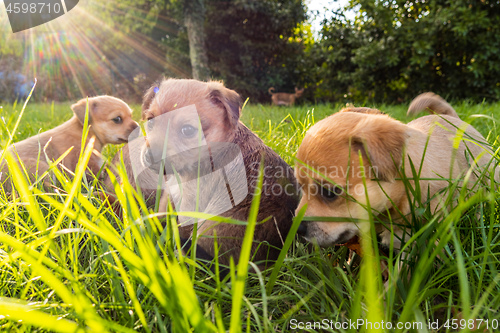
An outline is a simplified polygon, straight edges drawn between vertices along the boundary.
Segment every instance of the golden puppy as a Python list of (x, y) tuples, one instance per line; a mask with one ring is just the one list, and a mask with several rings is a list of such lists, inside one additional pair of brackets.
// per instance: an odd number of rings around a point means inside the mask
[(280, 105), (293, 106), (297, 97), (298, 98), (303, 95), (304, 89), (299, 89), (295, 86), (295, 93), (274, 93), (274, 87), (270, 87), (268, 91), (272, 96), (272, 101), (274, 105)]
[[(449, 187), (448, 179), (459, 179), (472, 167), (469, 162), (479, 157), (478, 167), (487, 165), (492, 157), (486, 141), (476, 129), (460, 120), (451, 106), (435, 94), (425, 94), (415, 98), (408, 113), (414, 114), (423, 109), (431, 108), (437, 115), (426, 116), (415, 120), (406, 125), (384, 114), (368, 112), (339, 112), (317, 123), (309, 129), (297, 152), (297, 158), (300, 162), (296, 168), (296, 176), (304, 191), (297, 211), (307, 204), (306, 216), (316, 216), (360, 219), (355, 222), (302, 222), (298, 232), (308, 240), (315, 240), (321, 247), (344, 243), (361, 234), (360, 229), (369, 227), (367, 210), (368, 199), (373, 213), (383, 222), (392, 221), (396, 236), (394, 240), (395, 248), (400, 248), (403, 231), (394, 221), (402, 222), (402, 217), (410, 214), (410, 204), (402, 178), (413, 178), (409, 161), (411, 160), (417, 171), (421, 167), (420, 182), (423, 203), (430, 198), (431, 209), (437, 212), (442, 208), (438, 191)], [(391, 231), (380, 223), (376, 223), (376, 232), (385, 246), (390, 244)], [(455, 150), (453, 141), (457, 134), (457, 128), (465, 129), (463, 139)], [(363, 183), (363, 174), (366, 174), (366, 187)], [(361, 167), (359, 153), (364, 163)], [(443, 180), (426, 180), (438, 178)]]
[[(264, 161), (264, 178), (259, 211), (257, 218), (259, 222), (268, 219), (265, 223), (258, 223), (255, 229), (252, 251), (254, 261), (270, 259), (275, 260), (290, 228), (295, 209), (298, 203), (298, 186), (292, 169), (239, 120), (241, 109), (241, 98), (235, 91), (225, 88), (221, 82), (202, 82), (194, 80), (167, 79), (157, 83), (146, 92), (143, 102), (143, 118), (147, 120), (147, 136), (142, 146), (134, 147), (135, 139), (123, 148), (128, 177), (141, 188), (142, 193), (154, 194), (156, 188), (149, 187), (158, 179), (158, 175), (165, 174), (168, 181), (164, 186), (160, 204), (160, 211), (165, 211), (169, 199), (173, 202), (177, 211), (199, 211), (209, 214), (247, 221), (258, 177), (260, 161)], [(197, 227), (197, 256), (207, 259), (214, 256), (214, 237), (216, 233), (221, 263), (228, 264), (231, 256), (237, 261), (246, 229), (245, 225), (217, 223), (208, 219), (199, 219)], [(189, 245), (193, 230), (193, 220), (179, 216), (181, 238)], [(141, 165), (133, 163), (141, 159)], [(153, 205), (154, 200), (150, 200), (148, 204)], [(161, 162), (166, 163), (161, 170)], [(111, 183), (107, 180), (108, 189)]]
[[(8, 152), (21, 160), (31, 176), (37, 171), (39, 176), (49, 168), (49, 162), (57, 159), (64, 153), (71, 148), (70, 153), (60, 162), (60, 166), (71, 171), (75, 170), (80, 153), (87, 102), (86, 98), (70, 106), (75, 115), (68, 121), (57, 127), (24, 140), (13, 144), (8, 148)], [(139, 125), (131, 118), (132, 111), (126, 103), (119, 99), (109, 96), (88, 97), (89, 120), (88, 124), (90, 125), (87, 142), (91, 137), (95, 137), (94, 150), (100, 152), (104, 145), (126, 143), (130, 134)], [(92, 173), (97, 174), (102, 164), (101, 158), (94, 153), (89, 160), (88, 167)], [(6, 177), (7, 168), (4, 162), (0, 184)]]

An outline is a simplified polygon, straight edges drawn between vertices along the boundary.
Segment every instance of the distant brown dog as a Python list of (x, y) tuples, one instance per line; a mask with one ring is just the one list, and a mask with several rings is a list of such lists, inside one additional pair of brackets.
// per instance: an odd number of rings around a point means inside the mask
[(295, 93), (274, 93), (275, 88), (271, 87), (268, 91), (272, 96), (272, 101), (274, 105), (280, 105), (293, 106), (295, 102), (296, 98), (297, 98), (301, 97), (304, 91), (304, 89), (299, 89), (295, 86)]
[[(220, 82), (202, 82), (194, 80), (182, 80), (168, 79), (157, 83), (146, 92), (143, 101), (143, 119), (147, 120), (147, 142), (134, 157), (124, 149), (124, 157), (129, 177), (134, 177), (131, 165), (139, 157), (144, 164), (153, 165), (161, 159), (162, 154), (168, 156), (163, 172), (168, 178), (168, 188), (163, 191), (160, 204), (160, 211), (165, 211), (169, 198), (178, 212), (194, 211), (197, 202), (199, 210), (242, 221), (248, 221), (250, 208), (257, 182), (260, 162), (264, 159), (264, 180), (257, 221), (268, 219), (265, 223), (257, 223), (252, 251), (254, 261), (275, 260), (289, 230), (298, 200), (298, 188), (292, 169), (239, 120), (241, 109), (241, 98), (235, 91), (228, 89)], [(210, 256), (214, 256), (214, 235), (218, 237), (220, 263), (228, 264), (231, 256), (237, 261), (246, 229), (245, 225), (218, 223), (207, 219), (198, 221), (197, 234), (198, 253), (202, 250)], [(179, 216), (181, 238), (187, 240), (192, 237), (193, 225), (186, 222)], [(228, 192), (229, 209), (221, 211), (210, 209), (222, 204), (220, 198)], [(138, 186), (149, 183), (139, 175), (134, 175)], [(179, 190), (172, 183), (179, 177), (183, 189)], [(202, 156), (202, 173), (197, 162), (196, 156)], [(242, 169), (237, 167), (238, 156), (242, 157)], [(142, 173), (152, 173), (149, 168)], [(197, 185), (205, 188), (197, 191)], [(222, 178), (212, 175), (223, 174)], [(162, 119), (168, 116), (168, 122)], [(170, 133), (166, 141), (166, 132)]]
[[(368, 112), (339, 112), (321, 121), (310, 128), (298, 150), (297, 157), (300, 162), (296, 168), (296, 176), (303, 189), (303, 194), (297, 211), (307, 204), (306, 216), (317, 216), (360, 219), (357, 222), (302, 222), (298, 232), (308, 240), (315, 240), (321, 247), (345, 243), (360, 235), (360, 229), (369, 227), (367, 210), (368, 199), (373, 213), (388, 223), (392, 222), (396, 236), (394, 240), (395, 248), (400, 248), (403, 231), (397, 224), (402, 221), (402, 216), (410, 215), (410, 204), (402, 178), (413, 178), (410, 165), (410, 158), (417, 171), (421, 167), (420, 184), (423, 202), (430, 199), (431, 211), (438, 213), (441, 208), (438, 192), (449, 187), (448, 179), (461, 179), (467, 170), (487, 166), (492, 157), (486, 141), (477, 130), (461, 121), (451, 106), (438, 96), (430, 93), (418, 96), (411, 104), (408, 114), (415, 114), (425, 108), (441, 115), (424, 116), (406, 125), (384, 114)], [(377, 222), (376, 231), (385, 247), (390, 244), (391, 231)], [(453, 148), (453, 141), (457, 134), (457, 128), (466, 130), (457, 150)], [(478, 165), (470, 165), (474, 158), (479, 158)], [(362, 157), (364, 167), (360, 166), (359, 153)], [(363, 172), (366, 176), (366, 187), (363, 183)], [(443, 177), (443, 180), (427, 180)], [(403, 162), (405, 167), (402, 175)]]
[[(49, 169), (49, 162), (57, 159), (68, 150), (72, 148), (68, 155), (60, 162), (60, 166), (74, 173), (77, 164), (81, 148), (82, 137), (87, 103), (86, 97), (70, 107), (75, 114), (70, 120), (55, 128), (11, 145), (8, 150), (15, 158), (19, 157), (31, 176), (36, 172), (40, 175)], [(131, 118), (132, 111), (126, 103), (119, 99), (109, 96), (96, 96), (88, 99), (89, 119), (88, 124), (90, 125), (87, 142), (91, 137), (95, 137), (94, 149), (99, 152), (107, 144), (114, 144), (127, 143), (129, 134), (139, 125)], [(92, 173), (97, 174), (102, 164), (101, 158), (94, 153), (89, 160), (88, 167)], [(4, 162), (0, 184), (6, 179), (7, 167)]]

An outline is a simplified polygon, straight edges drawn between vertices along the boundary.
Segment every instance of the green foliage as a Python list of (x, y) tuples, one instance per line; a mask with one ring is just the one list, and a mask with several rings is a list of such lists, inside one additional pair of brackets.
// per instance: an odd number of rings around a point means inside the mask
[(301, 76), (297, 66), (304, 54), (302, 43), (288, 41), (293, 36), (296, 27), (305, 20), (305, 9), (301, 0), (287, 0), (283, 1), (271, 0), (262, 1), (234, 0), (229, 2), (218, 0), (207, 1), (206, 34), (210, 68), (214, 77), (223, 79), (228, 86), (236, 90), (243, 96), (250, 96), (252, 102), (269, 101), (268, 88), (273, 86), (284, 91), (294, 92), (294, 87), (301, 84)]
[[(251, 97), (253, 102), (269, 101), (268, 88), (274, 85), (278, 90), (292, 92), (295, 86), (301, 86), (306, 83), (310, 69), (304, 59), (305, 39), (312, 41), (312, 36), (302, 24), (306, 18), (306, 10), (301, 0), (288, 0), (284, 1), (272, 0), (261, 1), (235, 0), (227, 1), (205, 0), (205, 44), (212, 79), (223, 79), (226, 85), (236, 90), (244, 97)], [(161, 69), (156, 71), (156, 66), (143, 64), (139, 60), (139, 67), (147, 76), (147, 81), (154, 81), (162, 73), (168, 77), (191, 78), (191, 65), (187, 32), (184, 22), (184, 11), (187, 5), (182, 1), (143, 1), (106, 2), (91, 1), (92, 9), (107, 23), (116, 28), (103, 51), (114, 65), (127, 71), (120, 63), (125, 61), (118, 58), (115, 50), (131, 54), (132, 50), (124, 50), (124, 44), (119, 43), (122, 34), (129, 34), (151, 52), (162, 53), (165, 61), (161, 63)]]
[(329, 22), (324, 25), (322, 38), (319, 42), (321, 66), (326, 70), (320, 77), (323, 95), (331, 91), (330, 99), (337, 99), (339, 94), (347, 94), (355, 100), (400, 101), (411, 99), (422, 91), (433, 91), (456, 99), (469, 98), (476, 100), (500, 98), (500, 3), (496, 1), (473, 1), (463, 0), (451, 1), (437, 0), (408, 2), (400, 0), (385, 1), (351, 0), (351, 7), (359, 11), (356, 19), (352, 21), (336, 16)]
[[(353, 61), (353, 54), (362, 44), (358, 37), (358, 33), (342, 14), (336, 12), (329, 23), (325, 23), (322, 29), (321, 38), (310, 50), (307, 55), (313, 77), (311, 83), (315, 90), (314, 95), (315, 99), (333, 101), (345, 101), (352, 100), (353, 88), (352, 90), (353, 82), (352, 76), (357, 67)], [(361, 96), (355, 96), (357, 101), (364, 100)]]
[[(304, 96), (297, 101), (359, 102), (369, 101), (393, 103), (407, 101), (424, 91), (433, 91), (451, 99), (498, 100), (500, 96), (500, 2), (491, 0), (477, 1), (464, 0), (388, 1), (352, 0), (349, 7), (357, 13), (355, 19), (349, 19), (340, 11), (333, 12), (331, 19), (324, 21), (320, 35), (314, 36), (306, 20), (306, 2), (302, 0), (268, 0), (262, 1), (240, 0), (205, 0), (205, 42), (212, 79), (223, 79), (227, 86), (238, 91), (244, 98), (250, 97), (252, 102), (267, 102), (271, 99), (266, 90), (273, 85), (280, 92), (293, 92), (294, 87), (306, 87)], [(30, 83), (35, 76), (40, 81), (34, 96), (37, 101), (75, 100), (87, 95), (108, 94), (138, 102), (148, 85), (161, 76), (189, 78), (192, 72), (184, 13), (190, 2), (179, 0), (133, 0), (106, 2), (91, 0), (79, 4), (80, 11), (50, 23), (51, 29), (40, 27), (12, 35), (5, 12), (0, 13), (0, 72), (6, 73), (0, 80), (0, 99), (11, 101), (16, 99), (14, 88), (19, 73), (24, 75)]]
[[(214, 0), (206, 0), (205, 5), (206, 10), (205, 27), (205, 37), (209, 68), (213, 79), (222, 79), (228, 87), (236, 90), (244, 97), (250, 97), (253, 102), (269, 101), (268, 88), (274, 86), (285, 91), (293, 92), (294, 87), (302, 84), (303, 73), (307, 72), (310, 68), (298, 68), (304, 56), (304, 46), (301, 40), (294, 39), (296, 30), (306, 18), (304, 4), (299, 0), (291, 0), (281, 1), (273, 0), (259, 1), (237, 0), (226, 1)], [(189, 56), (189, 48), (186, 29), (178, 19), (173, 19), (178, 23), (169, 30), (163, 42), (166, 48), (167, 60), (170, 65), (166, 70), (166, 76), (182, 77), (186, 74), (179, 73), (178, 66), (185, 71), (191, 67)]]

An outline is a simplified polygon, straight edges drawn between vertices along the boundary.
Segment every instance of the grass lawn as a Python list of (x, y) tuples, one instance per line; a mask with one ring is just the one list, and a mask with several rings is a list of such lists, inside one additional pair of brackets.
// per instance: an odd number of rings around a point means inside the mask
[[(343, 247), (324, 249), (306, 245), (289, 236), (289, 249), (279, 262), (268, 270), (246, 273), (246, 269), (237, 270), (237, 276), (221, 280), (218, 275), (196, 265), (178, 252), (174, 219), (169, 216), (165, 225), (139, 201), (137, 205), (132, 188), (125, 183), (120, 200), (127, 211), (120, 219), (88, 189), (95, 184), (83, 182), (78, 177), (72, 182), (60, 174), (61, 191), (46, 193), (38, 186), (31, 187), (24, 182), (18, 182), (16, 195), (10, 199), (0, 191), (0, 332), (36, 332), (41, 331), (74, 332), (78, 330), (97, 332), (239, 332), (290, 332), (305, 327), (305, 331), (344, 332), (369, 331), (384, 327), (389, 331), (414, 332), (459, 331), (468, 331), (475, 325), (488, 332), (500, 332), (500, 243), (498, 201), (500, 193), (492, 189), (470, 193), (464, 190), (447, 216), (435, 218), (422, 202), (415, 206), (415, 234), (405, 256), (394, 258), (394, 264), (389, 264), (389, 279), (385, 286), (379, 279), (377, 259), (349, 260), (349, 251)], [(315, 122), (340, 109), (339, 105), (298, 106), (289, 108), (264, 105), (246, 105), (241, 120), (290, 164), (306, 130)], [(70, 104), (28, 104), (15, 134), (15, 142), (60, 124), (71, 117)], [(461, 118), (472, 123), (495, 148), (499, 147), (500, 104), (473, 104), (462, 102), (454, 106)], [(4, 149), (23, 106), (4, 104), (0, 111), (0, 149)], [(371, 105), (404, 122), (407, 105), (390, 106)], [(118, 149), (110, 146), (103, 153), (109, 156)], [(140, 118), (140, 106), (134, 105), (135, 117)], [(76, 173), (83, 172), (84, 164), (80, 164)], [(240, 262), (239, 267), (247, 268), (247, 262)]]

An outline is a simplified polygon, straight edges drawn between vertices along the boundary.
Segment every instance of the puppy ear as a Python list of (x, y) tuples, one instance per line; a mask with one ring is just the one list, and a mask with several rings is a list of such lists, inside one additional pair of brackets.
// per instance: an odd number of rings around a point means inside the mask
[(366, 167), (366, 163), (371, 163), (372, 171), (377, 178), (382, 181), (393, 181), (397, 176), (402, 163), (404, 147), (409, 136), (406, 125), (392, 119), (389, 123), (387, 118), (382, 121), (373, 120), (368, 122), (362, 122), (358, 124), (356, 133), (351, 139), (351, 143), (355, 153), (360, 150), (363, 156), (368, 158), (369, 162), (364, 162)]
[(142, 120), (145, 120), (145, 113), (149, 108), (161, 85), (165, 78), (162, 78), (162, 79), (155, 81), (151, 87), (144, 93), (142, 107), (142, 115), (141, 113)]
[(156, 89), (159, 89), (158, 86), (154, 85), (148, 89), (145, 93), (143, 97), (142, 110), (142, 114), (141, 116), (143, 121), (145, 118), (145, 114), (146, 110), (148, 110), (156, 94)]
[[(87, 98), (84, 98), (79, 101), (71, 106), (71, 108), (74, 113), (78, 119), (82, 124), (84, 124), (87, 105)], [(96, 102), (92, 102), (90, 98), (88, 101), (89, 107), (89, 121), (87, 122), (91, 123), (92, 117), (91, 117), (93, 109), (95, 109), (96, 105)]]
[(213, 103), (218, 105), (226, 110), (226, 115), (228, 122), (232, 127), (236, 127), (240, 118), (242, 102), (240, 95), (234, 91), (224, 87), (222, 84), (218, 84), (217, 86), (212, 88), (209, 93), (209, 96)]

